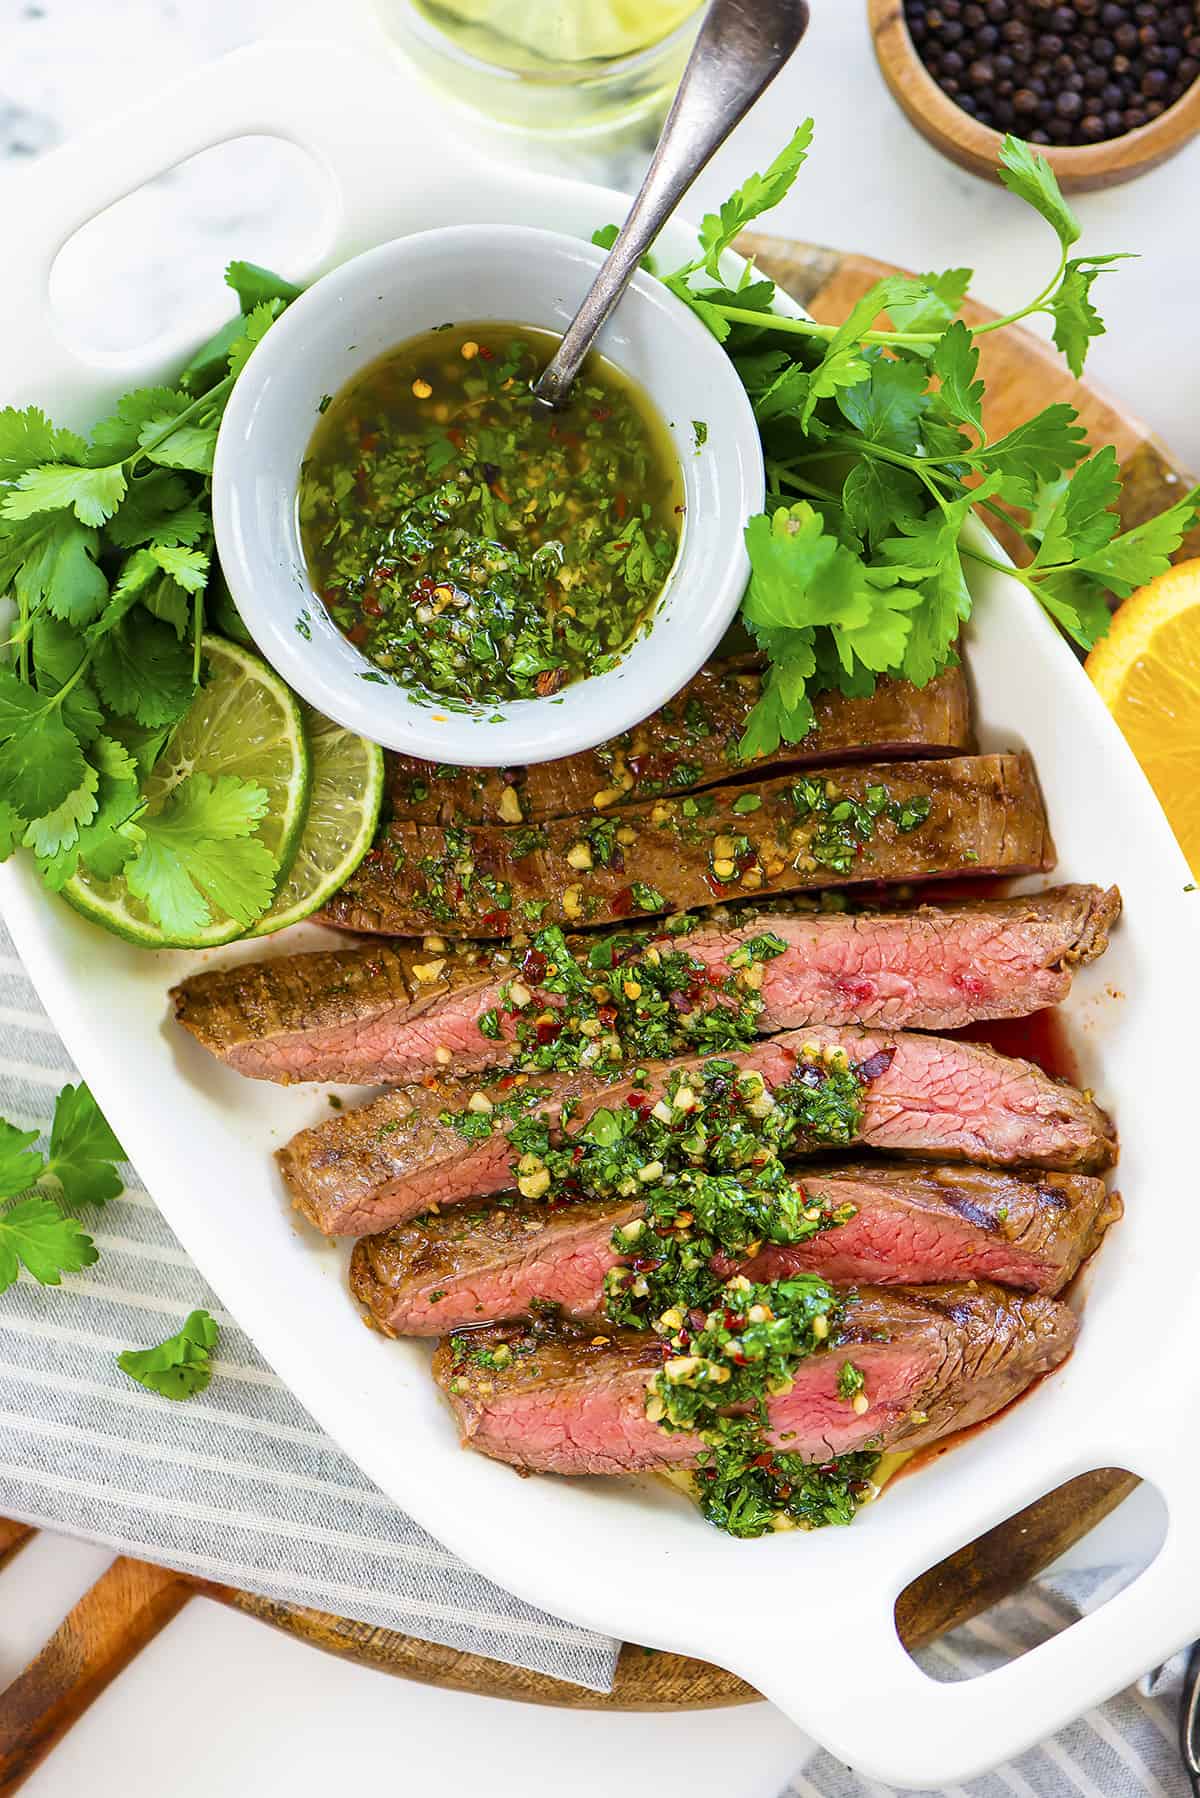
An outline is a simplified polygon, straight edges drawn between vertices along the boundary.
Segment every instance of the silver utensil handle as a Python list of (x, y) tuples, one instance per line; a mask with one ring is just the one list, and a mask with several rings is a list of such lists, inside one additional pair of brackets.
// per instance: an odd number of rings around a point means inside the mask
[(535, 395), (551, 405), (562, 405), (595, 336), (619, 300), (644, 254), (694, 179), (791, 56), (804, 34), (810, 14), (806, 0), (713, 0), (692, 51), (644, 181), (611, 250), (550, 363), (534, 385)]
[(1200, 1641), (1192, 1645), (1180, 1698), (1179, 1723), (1179, 1745), (1181, 1759), (1193, 1793), (1200, 1794)]

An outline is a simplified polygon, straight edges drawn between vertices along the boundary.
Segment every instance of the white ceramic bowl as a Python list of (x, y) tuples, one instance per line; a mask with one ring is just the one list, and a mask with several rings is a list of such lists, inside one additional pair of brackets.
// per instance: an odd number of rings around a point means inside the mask
[[(545, 761), (593, 746), (634, 725), (677, 692), (712, 653), (737, 610), (748, 573), (742, 526), (764, 503), (761, 447), (750, 404), (726, 354), (694, 316), (656, 280), (640, 272), (598, 340), (598, 348), (646, 390), (669, 427), (683, 470), (686, 513), (680, 550), (650, 629), (609, 673), (571, 684), (553, 699), (522, 700), (465, 714), (433, 705), (382, 674), (335, 627), (310, 585), (298, 531), (295, 491), (322, 395), (336, 394), (354, 374), (389, 349), (445, 320), (518, 322), (562, 333), (604, 256), (593, 244), (546, 231), (512, 226), (470, 225), (413, 234), (360, 255), (317, 281), (279, 320), (253, 354), (229, 401), (218, 442), (213, 479), (214, 520), (222, 568), (246, 624), (263, 654), (296, 691), (326, 715), (389, 748), (465, 767)], [(708, 426), (705, 443), (696, 449), (696, 420)]]

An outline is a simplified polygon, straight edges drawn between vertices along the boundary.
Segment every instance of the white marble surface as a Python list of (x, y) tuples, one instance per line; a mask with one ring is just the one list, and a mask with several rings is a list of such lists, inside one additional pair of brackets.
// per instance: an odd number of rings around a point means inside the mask
[[(144, 1652), (29, 1783), (31, 1798), (62, 1798), (86, 1788), (92, 1798), (211, 1798), (212, 1792), (324, 1797), (333, 1781), (489, 1791), (493, 1798), (594, 1798), (685, 1790), (693, 1798), (773, 1798), (805, 1755), (805, 1738), (770, 1707), (683, 1717), (587, 1717), (435, 1693), (329, 1660), (204, 1601), (196, 1601)], [(1011, 200), (942, 162), (906, 125), (884, 93), (870, 53), (862, 0), (821, 0), (802, 54), (701, 179), (692, 210), (715, 204), (746, 169), (764, 163), (806, 112), (816, 115), (817, 145), (808, 168), (775, 219), (776, 229), (924, 268), (969, 263), (978, 269), (977, 293), (1004, 307), (1021, 303), (1041, 282), (1054, 248), (1045, 229)], [(344, 0), (0, 0), (0, 194), (23, 164), (197, 63), (255, 38), (285, 35), (355, 38), (380, 48), (364, 5)], [(259, 155), (252, 176), (224, 151), (225, 163), (171, 177), (113, 221), (106, 246), (138, 266), (138, 284), (103, 275), (84, 244), (64, 259), (55, 299), (69, 321), (111, 343), (132, 341), (237, 253), (285, 266), (304, 241), (305, 207), (278, 161)], [(1194, 466), (1200, 466), (1200, 423), (1188, 366), (1200, 279), (1196, 202), (1200, 143), (1162, 169), (1125, 188), (1080, 198), (1087, 250), (1135, 250), (1143, 258), (1110, 278), (1101, 295), (1111, 334), (1094, 352), (1092, 369)], [(65, 1610), (105, 1566), (105, 1554), (84, 1544), (41, 1537), (0, 1578), (0, 1686), (28, 1660)], [(1136, 1552), (1153, 1528), (1153, 1507), (1133, 1500), (1089, 1546), (1089, 1557)], [(632, 158), (542, 144), (524, 152), (570, 172), (628, 181)], [(495, 154), (518, 153), (513, 139), (495, 140)]]

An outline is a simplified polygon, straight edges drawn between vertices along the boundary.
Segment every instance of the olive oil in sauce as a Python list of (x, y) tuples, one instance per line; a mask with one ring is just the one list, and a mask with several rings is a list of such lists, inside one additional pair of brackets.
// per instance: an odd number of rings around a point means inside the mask
[(648, 625), (678, 551), (683, 522), (682, 473), (668, 430), (640, 390), (605, 357), (589, 356), (566, 410), (553, 412), (534, 398), (530, 386), (558, 346), (553, 334), (514, 324), (445, 325), (404, 344), (373, 363), (324, 406), (302, 467), (298, 515), (310, 579), (338, 627), (378, 668), (417, 695), (458, 710), (553, 695), (568, 683), (608, 671)]

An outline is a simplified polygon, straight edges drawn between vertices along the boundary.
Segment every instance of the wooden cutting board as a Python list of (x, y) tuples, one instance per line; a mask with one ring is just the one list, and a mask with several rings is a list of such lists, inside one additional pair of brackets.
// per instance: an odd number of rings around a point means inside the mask
[[(75, 1608), (40, 1656), (0, 1697), (0, 1798), (16, 1789), (86, 1706), (193, 1595), (208, 1596), (343, 1658), (431, 1685), (526, 1702), (599, 1710), (668, 1710), (753, 1702), (759, 1695), (736, 1676), (708, 1663), (625, 1644), (612, 1693), (599, 1694), (535, 1673), (337, 1617), (199, 1581), (168, 1570), (120, 1558)], [(1015, 1591), (1090, 1530), (1135, 1488), (1136, 1478), (1119, 1470), (1098, 1470), (1070, 1482), (928, 1571), (902, 1594), (896, 1610), (899, 1633), (910, 1648), (926, 1643)], [(1164, 508), (1192, 484), (1191, 478), (1135, 414), (1092, 385), (1075, 382), (1050, 346), (1016, 327), (982, 339), (981, 371), (986, 379), (985, 424), (994, 437), (1055, 399), (1075, 404), (1094, 443), (1113, 442), (1124, 473), (1123, 522), (1128, 527)], [(790, 240), (748, 235), (739, 247), (821, 321), (838, 320), (891, 265)], [(0, 1564), (33, 1532), (0, 1519)], [(1200, 531), (1196, 531), (1180, 554), (1200, 554)], [(968, 306), (967, 318), (993, 316), (984, 307)]]

